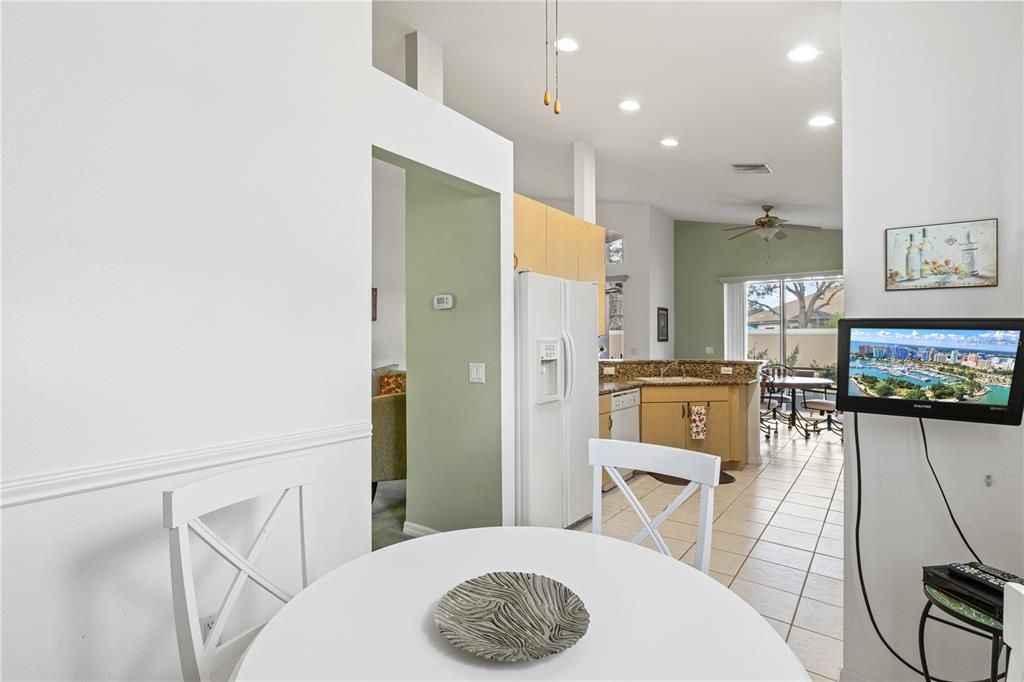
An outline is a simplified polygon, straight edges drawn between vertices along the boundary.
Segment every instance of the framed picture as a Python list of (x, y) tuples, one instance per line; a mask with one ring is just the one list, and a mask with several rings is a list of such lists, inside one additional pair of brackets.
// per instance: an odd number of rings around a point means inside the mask
[(885, 230), (886, 270), (885, 286), (887, 291), (926, 289), (998, 286), (997, 219), (981, 220), (907, 227), (889, 228)]
[(669, 341), (669, 312), (668, 308), (662, 307), (657, 307), (657, 342), (665, 342)]
[(377, 288), (371, 288), (371, 321), (377, 321)]

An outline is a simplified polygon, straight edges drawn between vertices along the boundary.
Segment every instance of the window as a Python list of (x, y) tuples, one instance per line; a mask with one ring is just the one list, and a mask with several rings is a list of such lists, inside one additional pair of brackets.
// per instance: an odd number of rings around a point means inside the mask
[(745, 282), (746, 316), (745, 345), (747, 358), (782, 364), (798, 369), (811, 370), (817, 375), (835, 379), (837, 326), (844, 313), (844, 289), (842, 277), (835, 276), (823, 277), (786, 277)]
[(624, 325), (623, 304), (623, 289), (624, 283), (620, 281), (606, 283), (606, 307), (608, 335), (607, 340), (607, 346), (601, 354), (602, 358), (620, 359), (624, 357), (624, 346), (623, 329)]
[(606, 264), (623, 264), (623, 239), (622, 235), (608, 230), (606, 238), (605, 251)]

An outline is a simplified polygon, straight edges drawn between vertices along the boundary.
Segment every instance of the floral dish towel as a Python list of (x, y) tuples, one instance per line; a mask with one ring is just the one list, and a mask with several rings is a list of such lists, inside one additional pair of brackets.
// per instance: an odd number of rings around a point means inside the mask
[(708, 406), (704, 405), (690, 405), (690, 435), (693, 440), (705, 440), (707, 433), (707, 424)]

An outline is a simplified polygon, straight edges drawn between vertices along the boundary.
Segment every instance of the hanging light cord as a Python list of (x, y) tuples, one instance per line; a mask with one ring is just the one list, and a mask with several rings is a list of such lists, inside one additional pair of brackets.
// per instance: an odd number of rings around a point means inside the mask
[(549, 28), (549, 0), (545, 0), (544, 9), (545, 7), (545, 93), (547, 96), (549, 81), (549, 53), (550, 49)]
[(555, 57), (554, 63), (555, 75), (555, 99), (556, 103), (559, 102), (559, 50), (558, 46), (559, 26), (559, 0), (554, 0), (555, 10), (555, 47), (554, 51)]

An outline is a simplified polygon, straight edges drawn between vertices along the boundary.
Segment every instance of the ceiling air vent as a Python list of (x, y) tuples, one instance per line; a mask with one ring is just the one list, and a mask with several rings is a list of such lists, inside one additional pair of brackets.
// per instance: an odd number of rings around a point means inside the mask
[(739, 164), (732, 164), (733, 169), (740, 174), (771, 174), (772, 170), (766, 163), (746, 164), (743, 163)]

